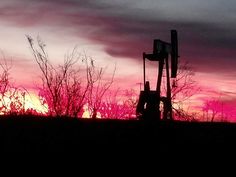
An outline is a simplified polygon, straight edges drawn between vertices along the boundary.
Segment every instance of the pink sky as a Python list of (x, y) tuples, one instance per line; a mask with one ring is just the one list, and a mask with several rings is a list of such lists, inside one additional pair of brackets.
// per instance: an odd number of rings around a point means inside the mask
[(170, 29), (174, 29), (178, 30), (179, 38), (179, 51), (181, 60), (190, 62), (196, 72), (195, 79), (203, 91), (194, 97), (196, 102), (201, 105), (203, 100), (220, 97), (226, 103), (236, 108), (236, 58), (235, 60), (236, 52), (236, 24), (235, 20), (236, 12), (236, 2), (233, 0), (226, 1), (220, 0), (213, 1), (207, 0), (167, 0), (163, 1), (151, 0), (144, 1), (138, 0), (116, 0), (112, 1), (104, 0), (97, 1), (87, 0), (54, 0), (50, 1), (44, 0), (1, 0), (0, 5), (0, 24), (1, 28), (0, 33), (0, 48), (4, 53), (8, 59), (12, 58), (13, 64), (12, 72), (12, 77), (16, 84), (24, 86), (29, 89), (33, 89), (38, 81), (39, 71), (37, 66), (32, 57), (25, 35), (28, 34), (36, 38), (39, 34), (47, 45), (47, 49), (51, 60), (57, 63), (63, 62), (64, 54), (77, 45), (79, 51), (84, 52), (93, 57), (99, 65), (110, 66), (117, 65), (116, 78), (118, 87), (125, 89), (131, 88), (139, 89), (137, 83), (142, 81), (142, 52), (147, 52), (152, 51), (152, 41), (157, 38), (170, 41)]

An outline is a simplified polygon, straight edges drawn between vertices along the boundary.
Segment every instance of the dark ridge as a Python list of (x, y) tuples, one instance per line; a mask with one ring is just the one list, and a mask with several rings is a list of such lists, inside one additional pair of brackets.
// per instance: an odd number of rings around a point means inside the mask
[(234, 149), (236, 140), (236, 124), (230, 123), (189, 122), (167, 121), (145, 121), (131, 120), (127, 121), (123, 120), (117, 120), (99, 119), (95, 120), (89, 119), (80, 119), (61, 117), (63, 118), (58, 118), (34, 116), (1, 116), (0, 121), (0, 138), (1, 144), (0, 149), (4, 151), (77, 151), (82, 148), (99, 148), (108, 149), (115, 148), (143, 150), (145, 149), (159, 151), (184, 151), (189, 150), (193, 151), (224, 150)]

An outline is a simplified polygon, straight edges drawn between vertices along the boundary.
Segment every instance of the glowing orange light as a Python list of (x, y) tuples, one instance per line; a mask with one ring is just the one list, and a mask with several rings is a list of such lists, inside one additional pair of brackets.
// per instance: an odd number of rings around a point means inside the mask
[[(84, 111), (82, 115), (82, 118), (91, 118), (92, 116), (91, 117), (92, 113), (91, 109), (90, 109), (88, 104), (85, 104), (83, 107), (83, 111)], [(97, 117), (95, 118), (101, 118), (102, 117), (100, 112), (97, 112)]]
[(25, 102), (25, 110), (29, 109), (33, 109), (37, 112), (39, 113), (46, 114), (48, 111), (48, 106), (46, 105), (42, 105), (38, 96), (33, 93), (30, 93), (26, 95)]
[[(4, 97), (1, 98), (0, 105), (0, 113), (1, 115), (11, 113), (17, 113), (21, 114), (25, 112), (28, 112), (29, 114), (29, 110), (36, 112), (34, 113), (46, 114), (47, 111), (48, 113), (48, 107), (46, 106), (42, 106), (39, 99), (33, 92), (31, 93), (21, 92), (23, 93), (17, 93), (17, 91), (13, 98), (10, 93), (6, 93)], [(32, 111), (31, 113), (33, 113)]]

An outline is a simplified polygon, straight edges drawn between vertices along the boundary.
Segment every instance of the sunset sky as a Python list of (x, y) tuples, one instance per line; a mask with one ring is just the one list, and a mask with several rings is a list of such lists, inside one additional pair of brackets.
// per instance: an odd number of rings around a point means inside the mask
[(236, 0), (230, 0), (124, 0), (8, 0), (0, 0), (0, 49), (8, 60), (12, 59), (12, 80), (18, 85), (24, 86), (28, 89), (34, 89), (38, 79), (39, 74), (39, 70), (37, 65), (34, 61), (26, 39), (25, 35), (30, 35), (34, 37), (40, 36), (46, 44), (50, 59), (56, 63), (63, 62), (64, 54), (77, 46), (79, 51), (84, 52), (88, 55), (93, 57), (100, 66), (107, 66), (111, 68), (116, 64), (117, 69), (116, 74), (117, 85), (123, 89), (127, 89), (131, 88), (139, 90), (138, 82), (142, 82), (142, 52), (151, 52), (153, 39), (161, 39), (166, 41), (170, 41), (170, 29), (177, 29), (179, 37), (179, 54), (181, 60), (189, 62), (193, 67), (196, 74), (195, 79), (203, 91), (195, 97), (195, 101), (199, 104), (204, 101), (209, 99), (220, 98), (226, 104), (236, 108)]

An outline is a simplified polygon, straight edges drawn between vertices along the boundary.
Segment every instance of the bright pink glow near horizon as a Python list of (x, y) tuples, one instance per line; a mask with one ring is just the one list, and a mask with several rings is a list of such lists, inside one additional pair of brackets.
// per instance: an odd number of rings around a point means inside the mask
[[(56, 64), (63, 63), (64, 55), (76, 45), (80, 53), (84, 52), (95, 59), (99, 66), (104, 66), (111, 69), (116, 64), (116, 70), (115, 81), (112, 89), (120, 87), (123, 90), (134, 89), (138, 95), (140, 88), (138, 83), (142, 82), (142, 52), (152, 52), (152, 40), (158, 38), (168, 41), (170, 40), (169, 29), (177, 29), (179, 36), (179, 46), (180, 60), (189, 62), (195, 72), (194, 79), (201, 91), (194, 95), (184, 106), (187, 110), (194, 110), (200, 116), (204, 115), (206, 119), (212, 119), (212, 113), (217, 112), (218, 119), (228, 117), (227, 121), (231, 121), (236, 122), (236, 59), (235, 61), (236, 52), (235, 48), (236, 38), (235, 32), (236, 26), (235, 21), (232, 17), (236, 14), (236, 10), (231, 8), (236, 6), (236, 2), (226, 2), (222, 0), (215, 2), (206, 2), (203, 0), (196, 4), (193, 0), (187, 3), (183, 0), (176, 2), (168, 0), (164, 1), (161, 6), (158, 1), (152, 0), (147, 2), (130, 0), (131, 4), (123, 0), (114, 2), (106, 0), (101, 2), (69, 0), (51, 1), (41, 0), (43, 1), (25, 0), (20, 1), (14, 0), (2, 0), (0, 3), (0, 23), (1, 27), (0, 36), (0, 48), (6, 59), (10, 61), (11, 58), (12, 67), (10, 71), (12, 82), (31, 91), (34, 98), (33, 104), (29, 103), (29, 107), (39, 107), (37, 100), (40, 71), (32, 56), (29, 46), (25, 37), (26, 33), (35, 37), (39, 34), (46, 44), (50, 60)], [(151, 80), (156, 80), (156, 67), (148, 66), (151, 71), (147, 77)], [(232, 9), (231, 13), (228, 13), (228, 9)], [(220, 5), (223, 2), (225, 6)]]

